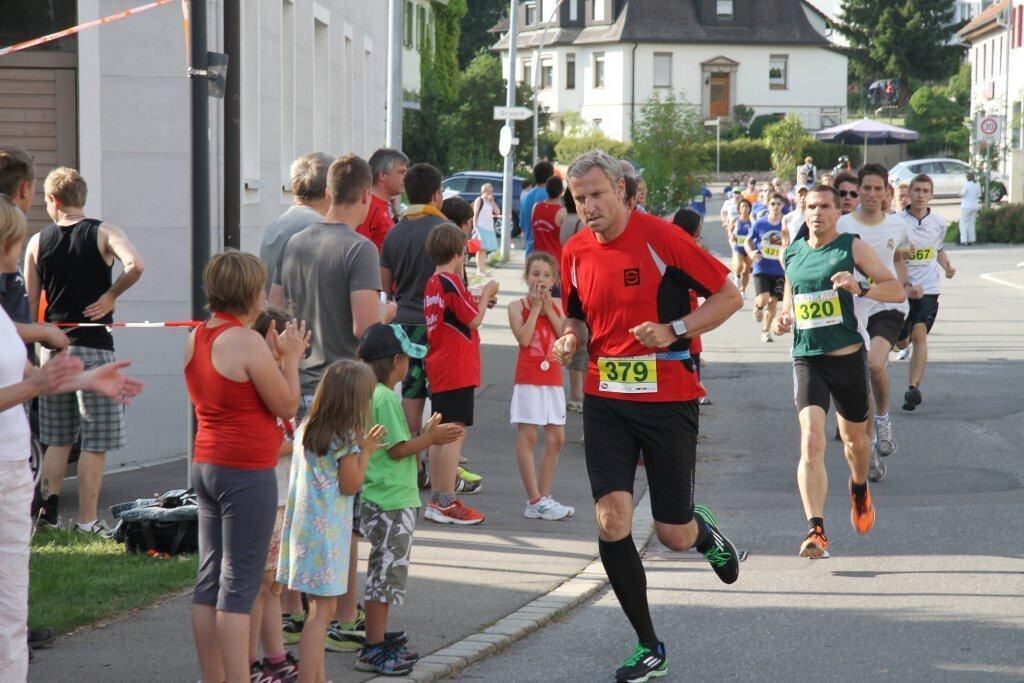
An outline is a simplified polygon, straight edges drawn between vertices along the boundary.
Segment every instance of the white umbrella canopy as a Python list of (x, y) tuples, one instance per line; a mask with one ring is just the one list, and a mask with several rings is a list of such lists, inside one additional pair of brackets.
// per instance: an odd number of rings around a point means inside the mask
[(916, 131), (880, 122), (867, 118), (816, 131), (813, 136), (818, 140), (840, 144), (862, 144), (864, 148), (864, 161), (867, 162), (867, 146), (906, 142), (918, 139), (919, 135)]

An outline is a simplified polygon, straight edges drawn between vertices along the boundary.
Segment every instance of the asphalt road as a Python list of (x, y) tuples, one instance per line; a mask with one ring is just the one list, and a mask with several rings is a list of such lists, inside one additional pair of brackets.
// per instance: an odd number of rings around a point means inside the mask
[[(724, 586), (696, 553), (674, 553), (655, 543), (645, 555), (653, 619), (670, 657), (669, 681), (784, 681), (814, 679), (842, 681), (999, 681), (1024, 679), (1024, 493), (1024, 393), (1020, 387), (1024, 374), (1024, 278), (1015, 266), (1024, 252), (1017, 247), (952, 248), (950, 254), (959, 275), (944, 284), (939, 318), (930, 338), (931, 360), (923, 387), (924, 402), (913, 414), (900, 410), (909, 364), (891, 359), (893, 422), (900, 449), (888, 461), (888, 477), (872, 487), (879, 518), (869, 536), (857, 536), (848, 522), (847, 472), (839, 443), (829, 442), (827, 457), (831, 485), (825, 520), (833, 558), (813, 562), (796, 556), (806, 528), (795, 480), (798, 446), (788, 339), (760, 344), (749, 302), (721, 328), (705, 337), (706, 379), (714, 404), (703, 409), (696, 495), (717, 512), (724, 532), (750, 553), (736, 585)], [(494, 657), (462, 672), (460, 681), (507, 682), (612, 680), (612, 672), (632, 648), (635, 638), (611, 591), (606, 591), (562, 621), (553, 623)], [(705, 228), (709, 248), (726, 253), (715, 203)]]

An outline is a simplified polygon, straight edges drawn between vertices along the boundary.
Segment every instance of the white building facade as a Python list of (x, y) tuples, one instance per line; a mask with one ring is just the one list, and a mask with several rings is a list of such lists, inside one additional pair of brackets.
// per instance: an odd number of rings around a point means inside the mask
[[(827, 17), (800, 0), (754, 0), (678, 2), (671, 0), (564, 0), (560, 3), (542, 0), (541, 5), (527, 1), (522, 8), (516, 71), (519, 82), (538, 85), (538, 102), (551, 112), (553, 126), (564, 125), (568, 113), (577, 114), (587, 124), (618, 140), (628, 141), (643, 104), (658, 93), (672, 93), (698, 108), (703, 119), (731, 118), (737, 105), (753, 108), (755, 116), (796, 114), (810, 131), (840, 123), (845, 116), (847, 61), (829, 42)], [(507, 31), (495, 46), (507, 70)]]
[[(184, 320), (190, 316), (190, 111), (180, 3), (171, 3), (136, 16), (84, 32), (58, 50), (25, 51), (0, 59), (0, 122), (22, 122), (17, 126), (0, 124), (0, 143), (25, 146), (35, 156), (40, 177), (59, 164), (79, 167), (90, 188), (85, 212), (123, 227), (148, 264), (142, 280), (119, 300), (115, 316), (118, 321)], [(225, 2), (237, 2), (241, 31), (240, 55), (231, 55), (231, 67), (240, 78), (240, 149), (236, 159), (225, 156), (225, 100), (210, 99), (211, 201), (211, 252), (223, 250), (230, 225), (241, 249), (257, 253), (265, 225), (293, 202), (287, 186), (291, 160), (309, 151), (366, 155), (384, 145), (388, 17), (382, 0), (208, 0), (209, 50), (225, 51)], [(128, 447), (108, 455), (108, 468), (182, 457), (187, 452), (189, 407), (182, 374), (183, 330), (175, 329), (114, 331), (117, 356), (133, 360), (132, 372), (146, 382), (146, 391), (127, 410)], [(75, 24), (110, 15), (140, 4), (134, 0), (52, 0), (58, 15)], [(32, 218), (35, 229), (45, 224), (40, 183)], [(235, 206), (227, 201), (226, 176), (239, 178)], [(48, 32), (34, 25), (24, 27), (25, 39)], [(16, 28), (8, 24), (0, 32), (5, 38)]]
[[(999, 142), (991, 147), (996, 168), (1006, 175), (1010, 201), (1024, 201), (1024, 98), (1024, 0), (1002, 0), (991, 5), (960, 30), (958, 35), (968, 46), (967, 57), (971, 67), (971, 107), (972, 133), (979, 117), (996, 116), (1002, 123)], [(972, 143), (972, 149), (977, 153), (978, 147)]]

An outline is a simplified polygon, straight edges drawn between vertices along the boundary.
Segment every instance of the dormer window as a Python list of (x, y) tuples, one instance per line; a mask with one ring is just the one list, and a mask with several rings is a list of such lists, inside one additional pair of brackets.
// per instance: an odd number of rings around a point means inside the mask
[(593, 0), (593, 21), (598, 22), (606, 21), (606, 0)]
[(537, 5), (536, 1), (525, 2), (524, 9), (525, 7), (525, 12), (524, 26), (531, 26), (537, 22)]
[(727, 21), (734, 19), (734, 0), (716, 0), (716, 19)]

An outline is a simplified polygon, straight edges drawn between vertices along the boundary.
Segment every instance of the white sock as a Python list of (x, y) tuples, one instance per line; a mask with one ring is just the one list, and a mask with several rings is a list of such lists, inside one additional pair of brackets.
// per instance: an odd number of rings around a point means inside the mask
[(88, 530), (92, 528), (95, 524), (98, 521), (94, 519), (90, 522), (86, 523), (76, 523), (77, 527), (82, 530)]
[(887, 413), (883, 415), (876, 415), (876, 420), (887, 420), (889, 416), (888, 417), (888, 413)]

